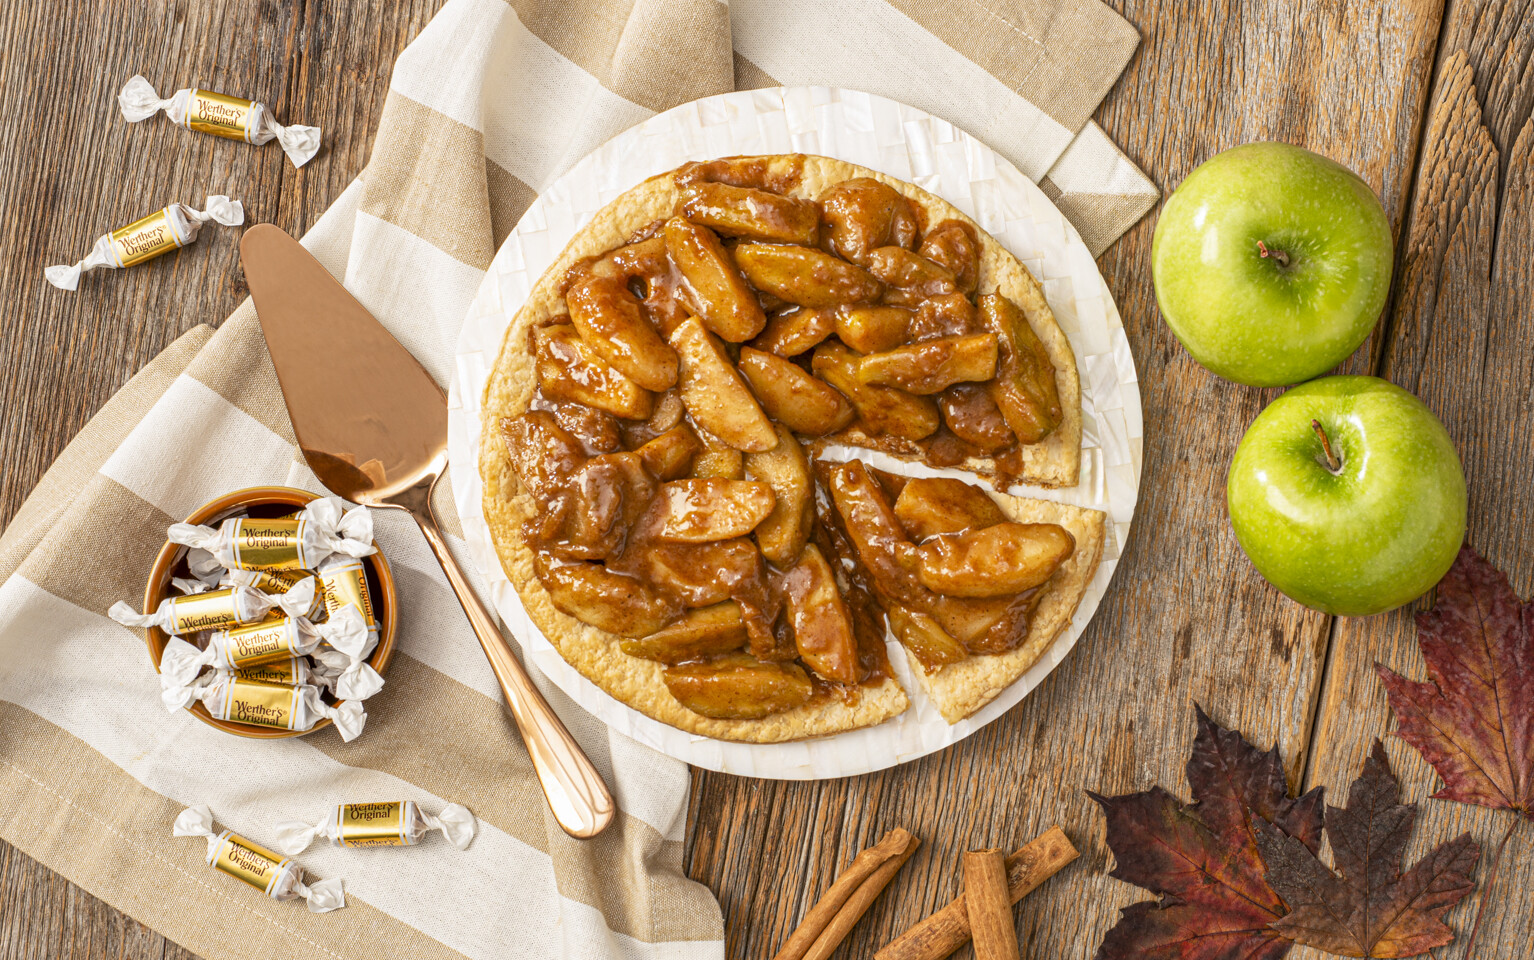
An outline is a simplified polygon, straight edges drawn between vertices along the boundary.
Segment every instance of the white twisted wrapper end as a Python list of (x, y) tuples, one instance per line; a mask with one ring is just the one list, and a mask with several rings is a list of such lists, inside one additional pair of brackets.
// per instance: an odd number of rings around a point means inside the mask
[(161, 657), (160, 668), (162, 687), (162, 694), (174, 688), (177, 701), (183, 696), (180, 691), (195, 681), (204, 668), (215, 665), (218, 660), (218, 653), (212, 647), (201, 649), (181, 638), (173, 636), (169, 640)]
[(109, 234), (103, 234), (95, 243), (92, 249), (83, 259), (72, 265), (56, 265), (45, 268), (45, 277), (49, 283), (57, 288), (68, 291), (76, 291), (82, 273), (98, 268), (114, 266), (111, 256), (111, 238)]
[(237, 591), (249, 590), (263, 598), (269, 607), (275, 606), (287, 616), (297, 618), (303, 618), (314, 609), (317, 588), (315, 576), (309, 576), (285, 593), (274, 596), (252, 587), (235, 587)]
[(124, 118), (132, 124), (148, 119), (161, 110), (170, 108), (174, 101), (174, 96), (169, 99), (161, 99), (152, 84), (144, 76), (136, 75), (129, 79), (118, 95), (118, 102)]
[(347, 605), (315, 628), (334, 649), (313, 651), (312, 656), (327, 668), (326, 672), (336, 696), (343, 700), (363, 700), (379, 692), (384, 687), (384, 680), (365, 660), (377, 643), (356, 606)]
[(259, 136), (253, 141), (260, 143), (274, 137), (295, 167), (301, 167), (317, 153), (321, 142), (321, 132), (319, 128), (301, 125), (283, 125), (274, 120), (269, 110), (262, 110), (259, 124), (265, 136)]
[(308, 848), (316, 838), (326, 831), (328, 825), (325, 821), (316, 825), (307, 824), (301, 821), (294, 820), (278, 823), (275, 828), (275, 841), (272, 848), (287, 856), (293, 856)]
[(448, 804), (436, 817), (422, 812), (422, 818), (428, 829), (436, 829), (441, 831), (446, 839), (460, 850), (466, 849), (474, 837), (476, 826), (475, 818), (468, 809), (458, 804)]
[(369, 556), (378, 552), (374, 543), (373, 520), (371, 512), (366, 506), (358, 505), (348, 509), (344, 501), (338, 497), (332, 496), (312, 501), (303, 511), (306, 519), (325, 534), (326, 542), (325, 546), (335, 553), (340, 553), (353, 558)]
[(216, 673), (201, 677), (200, 672), (184, 682), (163, 672), (161, 676), (162, 689), (161, 700), (168, 713), (172, 713), (190, 706), (202, 698), (218, 680)]
[(318, 881), (307, 885), (301, 881), (296, 882), (292, 888), (295, 893), (304, 898), (310, 912), (317, 913), (329, 912), (346, 906), (342, 880), (338, 879)]
[(125, 601), (118, 601), (111, 606), (108, 611), (109, 617), (119, 624), (129, 627), (145, 627), (158, 623), (160, 619), (158, 611), (151, 613), (141, 613), (132, 605)]
[(185, 242), (189, 243), (196, 239), (203, 223), (211, 221), (227, 226), (237, 226), (244, 223), (244, 212), (242, 203), (225, 195), (210, 195), (205, 198), (204, 209), (200, 211), (179, 203), (170, 206), (178, 208), (186, 219), (187, 235)]
[(208, 857), (212, 857), (219, 840), (217, 833), (213, 829), (213, 818), (210, 808), (206, 805), (197, 805), (185, 809), (177, 817), (173, 824), (172, 834), (176, 837), (205, 837), (208, 843)]
[[(226, 567), (232, 564), (234, 558), (221, 537), (221, 528), (182, 522), (176, 522), (167, 527), (167, 538), (170, 542), (190, 548), (189, 561), (194, 556), (205, 554), (217, 565)], [(194, 567), (193, 573), (202, 579), (202, 574)], [(203, 569), (208, 569), (204, 560)]]
[(344, 742), (350, 742), (362, 733), (367, 717), (362, 705), (357, 700), (347, 700), (335, 706), (326, 705), (320, 698), (317, 688), (311, 686), (303, 687), (307, 709), (315, 717), (327, 717), (331, 719)]

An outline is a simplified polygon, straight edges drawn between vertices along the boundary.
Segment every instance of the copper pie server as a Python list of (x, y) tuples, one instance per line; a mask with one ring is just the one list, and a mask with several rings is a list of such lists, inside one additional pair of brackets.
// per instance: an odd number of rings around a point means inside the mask
[(464, 609), (504, 693), (554, 815), (565, 831), (578, 839), (596, 836), (613, 820), (615, 800), (595, 768), (532, 682), (449, 552), (432, 511), (431, 492), (447, 466), (448, 416), (445, 393), (412, 355), (294, 239), (271, 224), (248, 228), (241, 241), (242, 263), (295, 433), (307, 463), (324, 486), (343, 498), (374, 507), (403, 509), (418, 523)]

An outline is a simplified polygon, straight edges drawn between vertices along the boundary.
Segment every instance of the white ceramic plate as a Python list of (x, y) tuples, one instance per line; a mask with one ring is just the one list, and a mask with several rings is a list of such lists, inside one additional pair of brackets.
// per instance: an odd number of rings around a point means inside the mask
[[(1050, 200), (1009, 162), (944, 120), (887, 99), (845, 89), (813, 87), (746, 91), (707, 98), (664, 112), (614, 138), (578, 163), (542, 193), (501, 247), (470, 309), (459, 339), (449, 400), (452, 488), (473, 560), (489, 582), (495, 607), (521, 645), (526, 659), (586, 709), (620, 732), (690, 764), (739, 775), (786, 779), (830, 778), (869, 773), (917, 758), (963, 739), (1017, 704), (1067, 656), (1094, 613), (1113, 575), (1132, 520), (1142, 464), (1142, 418), (1135, 368), (1118, 312), (1086, 246)], [(813, 153), (853, 162), (919, 185), (959, 207), (1013, 253), (1041, 280), (1052, 309), (1074, 348), (1081, 376), (1084, 421), (1081, 480), (1074, 489), (1055, 490), (1015, 487), (1013, 493), (1104, 509), (1111, 516), (1104, 556), (1073, 620), (1042, 658), (1019, 681), (972, 717), (951, 726), (942, 719), (913, 676), (898, 642), (889, 641), (891, 663), (914, 703), (904, 715), (874, 727), (794, 743), (759, 745), (712, 740), (664, 725), (613, 699), (567, 664), (531, 621), (499, 564), (482, 511), (478, 465), (481, 398), (506, 329), (533, 285), (580, 227), (612, 199), (643, 180), (689, 161), (737, 154)], [(909, 474), (972, 476), (957, 471), (930, 471), (864, 452), (863, 459)]]

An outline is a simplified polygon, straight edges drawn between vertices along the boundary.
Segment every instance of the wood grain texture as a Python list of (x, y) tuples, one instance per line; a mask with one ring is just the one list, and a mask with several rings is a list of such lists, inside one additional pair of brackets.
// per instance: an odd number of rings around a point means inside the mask
[[(1182, 767), (1193, 735), (1192, 702), (1284, 754), (1291, 780), (1345, 786), (1390, 718), (1369, 666), (1376, 657), (1415, 677), (1422, 671), (1405, 614), (1341, 623), (1300, 609), (1266, 587), (1241, 554), (1223, 513), (1224, 472), (1239, 435), (1273, 393), (1224, 384), (1195, 365), (1158, 318), (1148, 268), (1154, 213), (1099, 261), (1125, 321), (1141, 375), (1147, 439), (1145, 479), (1132, 542), (1114, 587), (1075, 652), (1026, 702), (963, 744), (895, 771), (828, 783), (786, 784), (695, 773), (688, 867), (724, 904), (731, 960), (768, 957), (850, 856), (896, 825), (926, 841), (836, 957), (864, 956), (959, 891), (959, 852), (984, 845), (1011, 849), (1060, 822), (1084, 855), (1015, 908), (1027, 958), (1089, 958), (1120, 907), (1144, 895), (1109, 877), (1100, 816), (1081, 791), (1128, 792), (1160, 783), (1186, 796)], [(198, 203), (207, 192), (227, 192), (245, 202), (249, 218), (301, 233), (363, 167), (394, 58), (435, 9), (437, 0), (241, 4), (232, 0), (181, 0), (151, 5), (80, 1), (0, 6), (0, 252), (0, 282), (11, 297), (0, 317), (0, 527), (70, 437), (135, 370), (192, 324), (219, 321), (242, 299), (234, 232), (211, 227), (193, 247), (145, 266), (88, 276), (76, 295), (43, 283), (42, 267), (79, 258), (98, 235), (174, 200)], [(1426, 398), (1459, 442), (1472, 487), (1471, 539), (1528, 594), (1534, 587), (1530, 462), (1534, 462), (1534, 312), (1527, 291), (1534, 244), (1529, 177), (1533, 29), (1528, 0), (1335, 1), (1109, 0), (1141, 32), (1144, 45), (1096, 118), (1166, 192), (1218, 150), (1266, 137), (1308, 145), (1356, 169), (1380, 194), (1400, 241), (1394, 312), (1343, 369), (1381, 372)], [(0, 959), (83, 956), (187, 958), (191, 955), (0, 844)], [(267, 102), (280, 119), (322, 126), (326, 143), (316, 160), (295, 172), (274, 144), (261, 149), (190, 133), (160, 119), (131, 127), (117, 117), (115, 91), (137, 71), (166, 91), (195, 82)], [(1534, 830), (1510, 845), (1482, 956), (1510, 957), (1533, 939), (1529, 868)], [(1466, 806), (1427, 801), (1414, 852), (1465, 828), (1487, 841), (1495, 823)], [(1389, 747), (1411, 800), (1436, 788), (1432, 772), (1397, 741)], [(1429, 83), (1435, 87), (1434, 126), (1425, 129)]]
[[(981, 846), (1013, 847), (1057, 821), (1082, 851), (1082, 858), (1018, 905), (1017, 922), (1033, 958), (1090, 958), (1120, 907), (1145, 898), (1144, 892), (1110, 878), (1101, 818), (1082, 790), (1122, 793), (1162, 784), (1186, 796), (1183, 768), (1194, 731), (1193, 702), (1264, 747), (1278, 743), (1296, 787), (1303, 773), (1331, 627), (1330, 618), (1303, 610), (1267, 587), (1242, 554), (1225, 518), (1223, 488), (1229, 457), (1250, 420), (1274, 394), (1219, 381), (1192, 361), (1158, 316), (1148, 273), (1154, 213), (1099, 260), (1125, 322), (1138, 367), (1146, 420), (1145, 472), (1131, 545), (1098, 614), (1070, 657), (1022, 704), (964, 743), (894, 771), (831, 783), (779, 784), (704, 775), (695, 777), (689, 869), (719, 894), (726, 919), (728, 957), (767, 957), (841, 862), (890, 827), (903, 824), (927, 843), (851, 938), (839, 957), (864, 956), (953, 896), (959, 884), (959, 852)], [(1115, 140), (1167, 191), (1217, 151), (1253, 139), (1283, 139), (1316, 149), (1354, 168), (1378, 191), (1398, 234), (1406, 205), (1440, 22), (1438, 1), (1321, 3), (1124, 0), (1115, 5), (1141, 32), (1144, 45), (1096, 117)], [(1365, 373), (1382, 346), (1371, 340), (1345, 368)]]

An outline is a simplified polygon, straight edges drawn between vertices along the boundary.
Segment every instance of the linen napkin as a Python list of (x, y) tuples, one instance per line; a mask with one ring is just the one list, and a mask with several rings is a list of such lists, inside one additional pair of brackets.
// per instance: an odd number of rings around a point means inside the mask
[[(273, 743), (235, 738), (159, 705), (158, 684), (139, 635), (105, 618), (112, 601), (136, 598), (167, 526), (218, 494), (259, 483), (320, 489), (298, 455), (253, 310), (247, 301), (217, 331), (201, 326), (182, 337), (127, 384), (64, 451), (0, 540), (0, 837), (116, 907), (206, 958), (723, 957), (723, 922), (711, 893), (682, 874), (688, 778), (685, 766), (611, 733), (540, 677), (535, 678), (613, 787), (622, 812), (598, 840), (572, 841), (552, 821), (487, 664), (423, 539), (405, 517), (381, 511), (376, 538), (394, 570), (401, 598), (398, 652), (360, 739), (344, 745), (333, 731)], [(496, 247), (540, 188), (605, 139), (664, 108), (738, 87), (837, 83), (926, 107), (982, 137), (1045, 185), (1097, 252), (1155, 203), (1156, 190), (1087, 118), (1138, 43), (1134, 30), (1095, 0), (846, 0), (834, 7), (805, 0), (449, 1), (398, 59), (368, 166), (304, 238), (304, 243), (446, 386), (460, 322)], [(348, 907), (322, 916), (269, 900), (207, 867), (201, 844), (170, 838), (170, 824), (183, 805), (209, 803), (221, 825), (262, 843), (281, 820), (314, 818), (335, 802), (413, 799), (429, 812), (456, 801), (478, 814), (481, 829), (467, 852), (433, 841), (407, 850), (338, 850), (317, 845), (298, 859), (315, 877), (345, 879)], [(463, 539), (443, 483), (438, 509), (453, 549), (463, 559)], [(79, 295), (113, 296), (111, 276)]]

